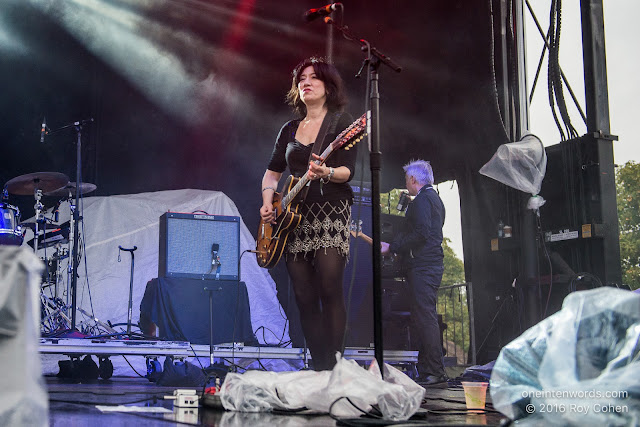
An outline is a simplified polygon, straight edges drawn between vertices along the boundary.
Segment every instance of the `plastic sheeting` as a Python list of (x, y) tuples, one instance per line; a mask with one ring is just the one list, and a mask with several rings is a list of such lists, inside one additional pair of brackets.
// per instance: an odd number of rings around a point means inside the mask
[(377, 404), (385, 420), (406, 420), (418, 410), (426, 391), (403, 373), (386, 363), (384, 381), (375, 359), (369, 370), (365, 370), (354, 361), (341, 358), (331, 371), (305, 371), (280, 373), (259, 371), (248, 371), (241, 375), (232, 373), (228, 373), (221, 388), (221, 400), (225, 409), (244, 412), (266, 412), (276, 409), (298, 409), (302, 408), (343, 417), (350, 416), (359, 416), (372, 409), (372, 405)]
[(640, 295), (627, 291), (604, 287), (592, 290), (572, 293), (565, 300), (561, 311), (539, 323), (502, 349), (493, 369), (490, 390), (494, 407), (512, 419), (524, 419), (525, 424), (538, 425), (639, 425), (640, 419)]
[(40, 330), (40, 275), (43, 265), (32, 252), (23, 248), (8, 246), (0, 246), (0, 358), (2, 369), (0, 377), (0, 426), (41, 426), (48, 425), (48, 397), (43, 379), (38, 349)]
[[(119, 262), (119, 245), (126, 248), (136, 247), (135, 255), (133, 302), (133, 323), (138, 321), (140, 304), (148, 281), (158, 276), (159, 226), (159, 217), (167, 211), (182, 212), (202, 211), (217, 215), (240, 216), (236, 204), (222, 192), (191, 189), (165, 191), (103, 197), (87, 197), (83, 199), (84, 209), (83, 233), (85, 257), (79, 266), (78, 293), (77, 301), (78, 307), (89, 313), (94, 312), (96, 318), (103, 322), (126, 323), (127, 319), (131, 265), (131, 256), (126, 252), (121, 252)], [(283, 335), (283, 342), (289, 340), (285, 319), (276, 296), (276, 287), (267, 270), (259, 267), (254, 254), (245, 253), (241, 262), (241, 280), (247, 284), (253, 331), (262, 326), (271, 330), (275, 334), (259, 334), (259, 341), (265, 339), (273, 345)], [(252, 234), (241, 220), (240, 239), (240, 251), (255, 249), (255, 240)], [(60, 207), (60, 223), (69, 220), (69, 205), (65, 201)], [(38, 255), (43, 258), (52, 257), (55, 247), (38, 250)], [(79, 313), (77, 323), (91, 320)], [(62, 270), (66, 272), (67, 258), (63, 261)], [(25, 242), (33, 236), (28, 230)]]
[(535, 135), (527, 134), (520, 141), (500, 145), (491, 159), (481, 168), (479, 172), (484, 175), (494, 179), (506, 185), (532, 195), (536, 195), (539, 193), (546, 170), (547, 157), (543, 144)]

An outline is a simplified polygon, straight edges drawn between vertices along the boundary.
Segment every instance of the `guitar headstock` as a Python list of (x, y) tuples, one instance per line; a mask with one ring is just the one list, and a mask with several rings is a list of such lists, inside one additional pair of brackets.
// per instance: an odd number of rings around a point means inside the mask
[(363, 240), (370, 245), (374, 244), (372, 238), (368, 236), (362, 232), (362, 226), (363, 222), (362, 220), (358, 220), (357, 224), (352, 219), (350, 226), (350, 233), (353, 237), (362, 239)]
[(331, 145), (334, 150), (344, 146), (345, 150), (349, 150), (366, 135), (366, 128), (367, 124), (366, 117), (366, 113), (357, 119), (342, 132), (338, 135)]
[(356, 224), (355, 220), (351, 220), (350, 224), (349, 229), (351, 233), (354, 237), (359, 234), (362, 234), (362, 227), (363, 221), (359, 219), (357, 223)]

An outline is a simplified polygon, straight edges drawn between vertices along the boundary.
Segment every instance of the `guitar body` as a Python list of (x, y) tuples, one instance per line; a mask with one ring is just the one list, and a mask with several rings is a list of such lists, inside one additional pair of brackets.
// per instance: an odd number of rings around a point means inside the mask
[[(273, 205), (276, 216), (276, 220), (275, 224), (265, 222), (261, 219), (259, 225), (257, 237), (257, 261), (259, 266), (268, 269), (272, 268), (278, 263), (282, 256), (290, 232), (296, 228), (300, 223), (302, 219), (302, 215), (298, 213), (301, 199), (302, 201), (304, 197), (297, 196), (285, 209), (282, 205), (282, 194), (275, 192), (273, 198)], [(295, 185), (299, 179), (290, 175), (284, 186), (283, 193), (288, 193)]]

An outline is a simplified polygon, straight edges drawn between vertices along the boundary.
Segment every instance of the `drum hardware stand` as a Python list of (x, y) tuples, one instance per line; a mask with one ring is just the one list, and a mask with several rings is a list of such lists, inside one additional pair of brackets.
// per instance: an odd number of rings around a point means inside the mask
[(131, 255), (131, 264), (130, 285), (128, 307), (127, 330), (127, 335), (131, 337), (132, 313), (132, 306), (133, 290), (134, 268), (134, 251), (137, 250), (137, 245), (130, 249), (119, 246), (118, 261), (119, 263), (121, 260), (120, 255), (120, 251), (128, 251)]
[[(66, 300), (67, 308), (69, 305), (69, 300), (71, 292), (72, 277), (74, 273), (74, 268), (76, 253), (74, 249), (76, 240), (75, 238), (76, 234), (76, 216), (75, 214), (76, 210), (76, 206), (70, 189), (69, 191), (70, 217), (70, 226), (69, 230), (70, 234), (68, 241), (68, 252), (71, 257), (73, 253), (73, 258), (69, 260), (67, 267), (67, 281)], [(77, 266), (75, 271), (77, 272)], [(75, 295), (75, 289), (74, 292)]]
[[(41, 290), (41, 298), (42, 304), (45, 309), (50, 308), (55, 308), (55, 310), (50, 313), (45, 317), (43, 316), (41, 323), (44, 332), (46, 332), (47, 324), (54, 321), (56, 316), (60, 316), (65, 323), (60, 322), (61, 329), (67, 329), (70, 322), (70, 318), (64, 313), (68, 307), (58, 303), (59, 298), (54, 298), (52, 299), (47, 296)], [(52, 323), (48, 332), (54, 332), (55, 323)]]
[[(42, 197), (42, 189), (36, 188), (34, 192), (34, 197), (36, 202), (34, 206), (35, 212), (35, 220), (34, 245), (34, 251), (37, 255), (38, 249), (39, 225), (40, 223), (45, 224), (44, 215), (43, 205), (41, 201)], [(45, 236), (46, 239), (46, 226), (44, 226)]]
[(55, 297), (58, 297), (60, 285), (62, 280), (61, 261), (64, 256), (64, 252), (61, 243), (57, 243), (55, 247), (55, 251), (52, 257), (56, 262), (55, 282), (54, 285), (54, 293)]
[[(83, 308), (78, 307), (78, 311), (79, 311), (85, 316), (89, 318), (89, 320), (93, 320), (99, 326), (111, 334), (117, 334), (117, 331), (107, 324), (101, 321), (91, 314), (82, 309)], [(84, 322), (82, 322), (77, 326), (81, 326)]]

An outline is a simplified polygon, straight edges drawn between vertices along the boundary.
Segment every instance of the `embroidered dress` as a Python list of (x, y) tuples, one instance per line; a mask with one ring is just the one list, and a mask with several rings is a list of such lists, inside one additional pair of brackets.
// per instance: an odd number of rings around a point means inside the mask
[[(349, 254), (351, 206), (353, 199), (353, 193), (348, 182), (339, 183), (331, 182), (321, 185), (320, 180), (311, 181), (311, 183), (306, 197), (300, 208), (303, 219), (300, 225), (289, 234), (285, 251), (286, 255), (312, 257), (317, 249), (338, 248), (339, 253), (347, 259)], [(300, 120), (293, 120), (286, 123), (281, 129), (275, 144), (269, 164), (268, 169), (282, 174), (288, 167), (292, 175), (300, 177), (306, 173), (309, 159), (314, 144), (305, 145), (294, 139)], [(327, 159), (326, 165), (332, 167), (347, 166), (351, 172), (350, 180), (353, 175), (357, 154), (354, 148), (349, 150), (339, 149)], [(345, 113), (339, 117), (335, 131), (327, 133), (320, 151), (324, 150), (335, 137), (352, 122), (351, 116)]]
[(348, 200), (341, 200), (313, 203), (309, 205), (305, 203), (301, 208), (303, 218), (301, 224), (290, 234), (286, 250), (288, 254), (296, 255), (301, 254), (305, 257), (320, 249), (331, 247), (337, 248), (341, 255), (347, 259), (349, 255), (351, 207)]

